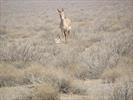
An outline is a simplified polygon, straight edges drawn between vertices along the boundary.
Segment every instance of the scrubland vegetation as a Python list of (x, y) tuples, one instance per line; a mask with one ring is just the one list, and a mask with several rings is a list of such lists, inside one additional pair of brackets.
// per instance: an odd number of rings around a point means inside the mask
[[(57, 0), (53, 1), (41, 0), (36, 1), (34, 0), (24, 1), (16, 0), (1, 0), (0, 19), (0, 100), (133, 100), (133, 11), (133, 4), (132, 0), (123, 1), (125, 0), (117, 1), (113, 0), (107, 1), (108, 0), (100, 1), (96, 0), (92, 1), (91, 0), (85, 1), (65, 1)], [(64, 38), (60, 32), (59, 25), (59, 17), (57, 13), (56, 9), (64, 6), (65, 13), (72, 21), (72, 31), (67, 43), (62, 42), (60, 43), (56, 43), (55, 40), (59, 34), (63, 40)]]

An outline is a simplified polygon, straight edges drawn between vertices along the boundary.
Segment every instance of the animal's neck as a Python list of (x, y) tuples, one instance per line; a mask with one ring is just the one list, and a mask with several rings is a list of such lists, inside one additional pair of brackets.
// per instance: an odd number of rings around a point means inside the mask
[(60, 16), (61, 21), (65, 20), (65, 16), (63, 15), (64, 16)]
[(64, 23), (65, 21), (65, 16), (63, 19), (61, 16), (60, 20), (61, 18), (61, 23)]

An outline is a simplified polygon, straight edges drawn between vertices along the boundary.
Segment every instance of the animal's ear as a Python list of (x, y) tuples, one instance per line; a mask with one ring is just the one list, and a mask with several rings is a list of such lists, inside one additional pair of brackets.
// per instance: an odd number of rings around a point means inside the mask
[(62, 10), (63, 11), (64, 11), (63, 7)]
[(62, 12), (58, 9), (56, 10), (60, 13)]

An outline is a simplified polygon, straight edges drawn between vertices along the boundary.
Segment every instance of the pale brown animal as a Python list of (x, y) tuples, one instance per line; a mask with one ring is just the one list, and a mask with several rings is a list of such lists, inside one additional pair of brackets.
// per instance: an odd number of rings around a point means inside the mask
[(71, 28), (71, 20), (65, 16), (63, 7), (61, 10), (57, 9), (58, 13), (60, 17), (60, 27), (61, 31), (65, 38), (65, 42), (67, 42), (67, 39), (70, 34)]

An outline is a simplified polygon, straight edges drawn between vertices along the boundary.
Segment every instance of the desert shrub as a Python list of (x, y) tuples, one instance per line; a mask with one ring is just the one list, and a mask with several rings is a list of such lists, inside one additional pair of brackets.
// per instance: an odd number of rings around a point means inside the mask
[(117, 81), (122, 78), (129, 79), (133, 80), (132, 79), (133, 71), (132, 64), (133, 66), (133, 61), (131, 59), (133, 58), (129, 56), (129, 55), (127, 56), (121, 56), (121, 57), (117, 63), (117, 65), (112, 68), (106, 68), (103, 72), (101, 76), (102, 79), (108, 82), (113, 82)]
[(31, 100), (32, 94), (32, 90), (26, 87), (22, 86), (17, 86), (15, 87), (1, 87), (0, 90), (0, 100)]
[(133, 98), (133, 82), (128, 81), (126, 82), (120, 82), (117, 84), (115, 86), (113, 92), (113, 96), (109, 99), (112, 100), (132, 100)]
[[(30, 39), (32, 40), (24, 39), (20, 38), (22, 39), (17, 39), (10, 42), (9, 40), (4, 42), (0, 42), (4, 45), (1, 45), (0, 52), (0, 60), (3, 61), (22, 61), (26, 62), (31, 61), (41, 61), (39, 60), (43, 58), (43, 61), (46, 57), (45, 52), (47, 55), (47, 51), (45, 46), (44, 48), (42, 45), (46, 45), (44, 41), (42, 40), (36, 41), (36, 39)], [(42, 54), (43, 53), (45, 54)]]
[(34, 65), (32, 65), (24, 70), (25, 78), (26, 79), (28, 80), (30, 84), (41, 83), (48, 83), (55, 87), (59, 89), (60, 92), (64, 92), (65, 93), (69, 92), (70, 84), (71, 79), (69, 75), (67, 75), (67, 72), (63, 71), (64, 70), (60, 68), (59, 70), (59, 68), (51, 67), (45, 67), (38, 64)]
[(128, 55), (132, 50), (133, 46), (132, 48), (132, 39), (131, 39), (133, 35), (132, 36), (131, 32), (128, 33), (124, 32), (120, 32), (119, 34), (119, 32), (114, 35), (114, 34), (105, 35), (103, 39), (99, 42), (94, 44), (90, 47), (85, 49), (86, 50), (81, 53), (80, 52), (78, 59), (79, 57), (78, 62), (79, 66), (83, 67), (81, 68), (86, 68), (85, 72), (83, 73), (87, 73), (85, 75), (86, 78), (99, 78), (99, 77), (102, 73), (105, 68), (110, 67), (116, 66), (117, 62), (119, 61), (120, 57), (124, 55)]
[(28, 41), (24, 40), (20, 40), (18, 41), (8, 42), (8, 40), (2, 48), (1, 46), (0, 52), (1, 50), (0, 56), (0, 60), (3, 61), (4, 60), (5, 61), (9, 60), (10, 61), (24, 61), (31, 60), (32, 55), (33, 57), (32, 50), (33, 52), (32, 44)]
[(1, 63), (0, 66), (0, 87), (7, 86), (12, 86), (21, 85), (25, 84), (25, 80), (23, 78), (23, 72), (20, 70), (16, 68), (10, 64)]
[(42, 84), (37, 86), (33, 89), (33, 93), (32, 100), (59, 100), (59, 96), (58, 92), (55, 88), (50, 85), (46, 84)]
[(0, 31), (0, 35), (4, 35), (7, 34), (6, 29), (6, 27), (4, 27), (2, 28), (1, 26)]
[(77, 80), (72, 80), (72, 77), (71, 79), (68, 72), (67, 74), (67, 69), (65, 72), (63, 69), (59, 68), (51, 67), (52, 68), (45, 67), (37, 63), (35, 63), (27, 66), (26, 66), (22, 69), (20, 69), (11, 65), (4, 64), (6, 65), (1, 65), (1, 70), (0, 74), (1, 78), (1, 86), (12, 86), (34, 84), (45, 84), (43, 83), (49, 84), (57, 89), (59, 92), (64, 93), (83, 94), (87, 93), (86, 92), (86, 90), (84, 86), (82, 86), (82, 82), (81, 82)]
[(24, 68), (24, 73), (25, 77), (24, 75), (25, 81), (26, 79), (29, 83), (27, 84), (39, 84), (46, 83), (51, 85), (57, 88), (59, 92), (64, 93), (68, 93), (81, 94), (85, 94), (86, 89), (84, 89), (86, 88), (82, 86), (82, 82), (75, 79), (73, 75), (72, 77), (72, 73), (71, 75), (67, 69), (66, 69), (51, 67), (45, 67), (39, 64), (31, 64), (31, 66), (30, 66), (25, 69)]
[(79, 81), (73, 81), (76, 79), (72, 76), (71, 76), (69, 72), (66, 71), (68, 70), (64, 71), (61, 69), (52, 69), (54, 68), (50, 69), (51, 70), (47, 71), (48, 72), (46, 76), (47, 80), (46, 79), (47, 82), (52, 84), (54, 86), (59, 89), (59, 92), (66, 93), (71, 93), (80, 94), (84, 94), (86, 89), (81, 86), (80, 88), (81, 83), (80, 85), (81, 81), (79, 84)]
[(124, 23), (117, 17), (119, 16), (113, 17), (115, 16), (109, 16), (113, 18), (107, 18), (100, 20), (99, 25), (98, 24), (95, 30), (96, 31), (101, 31), (112, 32), (116, 32), (123, 29), (124, 27)]
[[(41, 64), (37, 64), (33, 63), (35, 64), (30, 64), (28, 67), (23, 70), (24, 72), (24, 76), (27, 81), (28, 79), (29, 84), (40, 83), (43, 81), (43, 78), (45, 74), (44, 71), (45, 71), (43, 67), (44, 66), (39, 65)], [(43, 73), (44, 73), (44, 74), (43, 75)]]
[(70, 86), (70, 91), (69, 89), (70, 93), (76, 94), (83, 95), (84, 95), (88, 92), (87, 91), (85, 84), (84, 85), (83, 81), (79, 80), (74, 79), (76, 80), (71, 81)]
[(104, 71), (102, 74), (102, 77), (101, 77), (105, 82), (106, 84), (106, 82), (109, 83), (114, 83), (119, 76), (120, 78), (120, 74), (119, 69), (121, 68), (117, 69), (119, 68), (108, 68), (105, 70)]
[[(67, 67), (72, 77), (73, 77), (84, 80), (86, 79), (87, 71), (86, 72), (87, 68), (87, 67), (80, 66), (76, 64), (72, 64)], [(89, 74), (89, 73), (88, 72), (88, 74)]]

